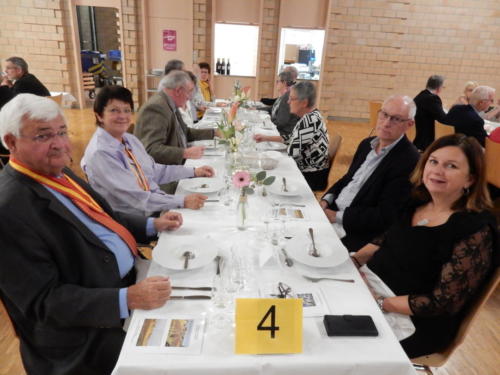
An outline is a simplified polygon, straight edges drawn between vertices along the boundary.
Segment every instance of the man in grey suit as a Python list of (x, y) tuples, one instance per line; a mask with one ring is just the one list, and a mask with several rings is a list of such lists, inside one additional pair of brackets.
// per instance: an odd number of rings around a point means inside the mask
[(147, 151), (157, 163), (172, 165), (173, 164), (183, 164), (186, 159), (197, 159), (202, 157), (204, 152), (204, 146), (188, 146), (188, 142), (205, 139), (212, 139), (216, 132), (212, 129), (191, 129), (183, 121), (178, 109), (184, 107), (187, 101), (191, 98), (194, 88), (193, 82), (185, 71), (172, 71), (161, 79), (158, 89), (158, 93), (150, 98), (140, 109), (137, 122), (134, 129), (134, 133), (143, 143)]

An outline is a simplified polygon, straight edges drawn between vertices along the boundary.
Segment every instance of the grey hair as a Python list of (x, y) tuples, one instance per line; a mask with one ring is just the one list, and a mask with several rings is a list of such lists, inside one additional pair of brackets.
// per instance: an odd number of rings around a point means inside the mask
[(316, 89), (313, 83), (305, 81), (306, 82), (299, 82), (292, 86), (292, 88), (296, 95), (298, 100), (307, 100), (307, 106), (310, 108), (314, 106), (316, 102)]
[(476, 88), (478, 85), (479, 84), (475, 81), (467, 81), (464, 86), (464, 93), (468, 88), (472, 87)]
[(26, 119), (42, 121), (50, 121), (60, 116), (64, 119), (64, 115), (62, 110), (56, 102), (48, 98), (30, 94), (19, 94), (2, 107), (0, 113), (0, 137), (3, 145), (8, 148), (3, 138), (8, 134), (11, 134), (19, 138)]
[(433, 75), (429, 77), (426, 86), (426, 88), (430, 90), (436, 90), (443, 86), (445, 78), (444, 76), (438, 75)]
[(10, 62), (19, 67), (22, 69), (23, 73), (28, 73), (28, 65), (26, 61), (23, 58), (14, 56), (7, 59), (5, 60), (9, 62)]
[(290, 72), (292, 75), (292, 81), (296, 81), (298, 76), (298, 72), (297, 68), (291, 65), (287, 65), (283, 70), (283, 72)]
[(184, 62), (180, 60), (176, 59), (171, 59), (173, 60), (169, 60), (165, 66), (164, 71), (164, 75), (168, 75), (171, 71), (176, 70), (183, 70), (184, 68)]
[(480, 100), (488, 100), (490, 96), (490, 95), (494, 95), (496, 91), (494, 88), (487, 86), (477, 86), (473, 91), (471, 94), (469, 101), (471, 105), (476, 106)]
[(158, 93), (166, 89), (174, 89), (188, 85), (192, 81), (188, 74), (183, 71), (176, 70), (171, 72), (160, 80), (158, 87)]
[(280, 81), (284, 82), (287, 86), (291, 86), (294, 84), (294, 80), (291, 72), (289, 71), (282, 71), (278, 76)]
[(415, 103), (411, 97), (404, 95), (393, 95), (389, 97), (384, 101), (383, 106), (384, 106), (389, 102), (397, 99), (401, 100), (407, 109), (408, 111), (408, 118), (412, 120), (414, 120), (417, 108)]

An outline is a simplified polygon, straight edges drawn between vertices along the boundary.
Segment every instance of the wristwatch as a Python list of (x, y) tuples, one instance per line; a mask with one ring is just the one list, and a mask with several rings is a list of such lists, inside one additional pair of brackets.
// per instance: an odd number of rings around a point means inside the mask
[(377, 304), (381, 311), (385, 313), (387, 312), (384, 308), (383, 306), (385, 298), (386, 297), (382, 297), (380, 296), (376, 298), (376, 300)]

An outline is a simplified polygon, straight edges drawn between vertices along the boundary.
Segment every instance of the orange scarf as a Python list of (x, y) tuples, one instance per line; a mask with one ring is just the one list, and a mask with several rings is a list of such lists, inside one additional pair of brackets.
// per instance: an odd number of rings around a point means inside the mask
[(126, 243), (134, 256), (137, 256), (137, 245), (135, 240), (131, 233), (124, 227), (107, 214), (97, 202), (75, 181), (65, 174), (60, 178), (39, 174), (20, 162), (11, 157), (9, 165), (17, 171), (48, 187), (57, 191), (67, 197), (79, 208), (92, 219), (114, 232)]

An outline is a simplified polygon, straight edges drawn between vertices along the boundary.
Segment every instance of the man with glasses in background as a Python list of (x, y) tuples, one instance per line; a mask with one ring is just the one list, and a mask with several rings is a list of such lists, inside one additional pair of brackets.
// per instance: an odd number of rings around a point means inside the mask
[(379, 113), (375, 132), (377, 136), (364, 139), (360, 144), (357, 149), (347, 173), (332, 186), (321, 199), (320, 204), (329, 220), (333, 225), (342, 241), (349, 251), (356, 251), (385, 231), (394, 220), (401, 205), (408, 199), (411, 185), (408, 179), (419, 158), (418, 150), (406, 137), (405, 132), (413, 125), (416, 108), (415, 104), (409, 96), (390, 96), (383, 104)]

